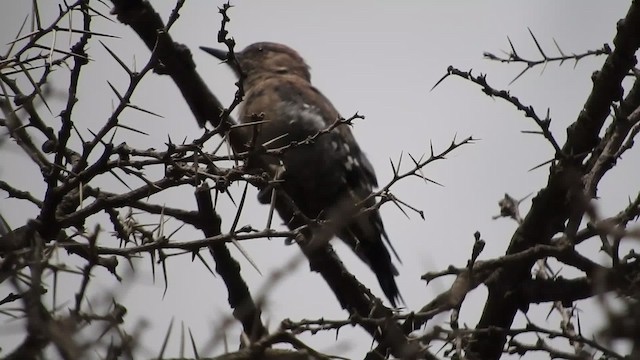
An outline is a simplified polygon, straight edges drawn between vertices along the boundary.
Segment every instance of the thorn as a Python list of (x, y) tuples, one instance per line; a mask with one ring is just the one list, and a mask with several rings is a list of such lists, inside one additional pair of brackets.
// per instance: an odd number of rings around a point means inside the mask
[(548, 58), (542, 49), (536, 38), (532, 32), (530, 28), (527, 28), (536, 46), (541, 54), (545, 60), (548, 60)]
[(507, 36), (507, 39), (511, 48), (512, 53), (513, 57), (511, 58), (515, 59), (520, 57), (518, 56), (514, 46), (509, 36)]
[(525, 69), (516, 76), (508, 85), (511, 85), (517, 80), (526, 72), (532, 67), (528, 65)]
[[(449, 76), (452, 74), (448, 71), (444, 76), (437, 81), (429, 91), (431, 92), (432, 91), (439, 85)], [(451, 67), (448, 68), (451, 69)]]
[(390, 164), (391, 165), (394, 176), (395, 178), (398, 174), (398, 173), (391, 158), (389, 158)]
[(566, 56), (561, 49), (555, 38), (552, 38), (553, 41), (558, 51), (562, 57), (566, 57)]

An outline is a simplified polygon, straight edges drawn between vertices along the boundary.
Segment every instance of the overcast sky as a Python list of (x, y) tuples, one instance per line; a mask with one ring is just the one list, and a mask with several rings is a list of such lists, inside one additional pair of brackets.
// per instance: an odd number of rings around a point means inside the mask
[[(498, 89), (507, 89), (543, 116), (549, 107), (556, 138), (563, 143), (567, 126), (575, 120), (590, 91), (592, 72), (599, 69), (605, 57), (587, 58), (578, 63), (553, 64), (530, 71), (510, 86), (509, 82), (522, 70), (522, 65), (499, 64), (482, 58), (485, 51), (499, 54), (509, 49), (508, 36), (522, 57), (541, 58), (528, 32), (530, 28), (548, 55), (558, 55), (553, 38), (567, 54), (600, 48), (604, 43), (612, 44), (617, 21), (624, 16), (629, 5), (626, 1), (440, 1), (410, 2), (331, 1), (315, 2), (288, 1), (234, 2), (229, 30), (241, 48), (259, 40), (285, 43), (298, 51), (311, 67), (312, 81), (346, 118), (356, 112), (367, 116), (353, 128), (359, 143), (374, 165), (381, 185), (392, 179), (390, 159), (396, 162), (402, 152), (419, 157), (433, 144), (435, 152), (445, 149), (453, 139), (472, 136), (480, 141), (455, 151), (449, 158), (425, 169), (425, 175), (445, 186), (441, 187), (413, 179), (393, 186), (392, 193), (425, 212), (426, 220), (412, 214), (409, 220), (390, 203), (381, 209), (385, 226), (402, 259), (398, 284), (409, 309), (418, 309), (446, 287), (447, 281), (435, 281), (427, 286), (419, 278), (424, 272), (464, 265), (470, 254), (475, 230), (488, 242), (481, 259), (503, 255), (516, 224), (511, 220), (491, 220), (498, 211), (497, 201), (507, 192), (517, 198), (536, 192), (545, 184), (549, 169), (528, 170), (552, 157), (552, 147), (540, 136), (521, 133), (525, 130), (537, 130), (536, 125), (504, 101), (490, 99), (471, 83), (452, 77), (430, 92), (449, 65), (487, 75), (489, 83)], [(211, 276), (202, 264), (181, 256), (168, 260), (169, 286), (165, 297), (161, 276), (153, 284), (149, 258), (136, 262), (135, 276), (125, 281), (129, 286), (117, 298), (130, 309), (127, 318), (132, 328), (137, 319), (146, 318), (150, 326), (141, 341), (153, 356), (172, 318), (191, 328), (199, 345), (220, 334), (212, 332), (230, 312), (221, 278)], [(119, 119), (126, 125), (143, 128), (150, 136), (121, 132), (119, 140), (141, 148), (163, 148), (169, 134), (175, 142), (197, 137), (202, 133), (170, 79), (150, 73), (133, 98), (137, 105), (163, 116), (159, 118), (129, 110)], [(320, 277), (302, 263), (269, 294), (263, 317), (273, 330), (282, 319), (342, 319), (347, 316)], [(188, 0), (171, 32), (174, 40), (191, 47), (198, 70), (225, 104), (230, 103), (235, 91), (233, 74), (215, 59), (197, 49), (199, 45), (215, 46), (220, 22), (216, 1)], [(88, 51), (93, 61), (83, 75), (74, 122), (83, 134), (105, 122), (117, 100), (107, 85), (107, 79), (122, 92), (129, 83), (125, 74), (94, 38)], [(254, 294), (270, 273), (300, 253), (296, 246), (284, 246), (281, 240), (261, 240), (242, 243), (265, 275), (261, 276), (236, 252)], [(631, 165), (640, 161), (637, 148), (603, 182), (599, 192), (602, 215), (617, 213), (638, 190)], [(95, 16), (95, 30), (119, 35), (120, 39), (101, 39), (128, 64), (142, 68), (150, 53), (133, 32), (111, 16), (113, 23)], [(0, 179), (42, 196), (39, 172), (10, 143), (0, 150)], [(360, 329), (342, 329), (336, 346), (334, 332), (306, 340), (318, 350), (361, 359), (371, 343)], [(0, 49), (3, 54), (29, 10), (31, 2), (0, 0)], [(0, 212), (15, 228), (37, 214), (36, 209), (14, 200), (0, 200)], [(340, 255), (361, 281), (382, 297), (375, 277), (347, 248), (335, 241)], [(464, 323), (474, 327), (481, 312), (486, 291), (478, 287), (462, 307)], [(252, 194), (239, 225), (265, 226), (267, 208), (259, 205)], [(191, 189), (186, 188), (151, 201), (188, 209), (196, 208)], [(0, 320), (0, 347), (9, 350), (18, 338), (19, 324)], [(98, 279), (90, 290), (94, 299), (120, 286), (101, 269), (95, 270)], [(597, 331), (603, 318), (593, 310), (581, 319), (583, 330)], [(557, 327), (557, 316), (544, 320), (549, 306), (532, 309), (540, 325)], [(220, 208), (224, 228), (229, 229), (236, 209), (226, 200)], [(152, 3), (166, 20), (175, 1), (157, 0)], [(202, 234), (187, 228), (174, 237), (178, 240), (198, 239)], [(239, 326), (226, 333), (231, 348), (237, 348)], [(57, 7), (41, 4), (45, 23), (55, 15)], [(53, 115), (48, 120), (57, 127), (61, 103), (53, 103)], [(68, 275), (67, 292), (77, 289), (77, 278)], [(3, 283), (0, 287), (0, 299), (13, 290)], [(594, 254), (598, 245), (581, 247), (585, 254)], [(177, 335), (169, 348), (175, 356), (179, 342)], [(95, 6), (107, 15), (110, 10), (96, 1)], [(119, 270), (124, 274), (129, 267), (123, 260)], [(58, 43), (64, 48), (65, 35), (59, 35)], [(526, 212), (531, 202), (524, 201), (521, 211)], [(220, 354), (223, 350), (221, 343), (211, 354)], [(242, 189), (233, 189), (238, 199)], [(57, 90), (64, 92), (63, 82)]]

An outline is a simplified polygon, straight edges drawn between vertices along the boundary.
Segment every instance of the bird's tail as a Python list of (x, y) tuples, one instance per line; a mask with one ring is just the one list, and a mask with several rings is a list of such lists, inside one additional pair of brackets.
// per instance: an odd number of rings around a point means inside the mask
[(397, 299), (404, 303), (395, 280), (395, 276), (399, 273), (391, 261), (388, 251), (380, 238), (376, 241), (371, 242), (365, 241), (361, 243), (363, 253), (364, 253), (368, 260), (368, 264), (374, 272), (383, 291), (393, 307), (397, 307)]
[(399, 274), (391, 259), (389, 251), (383, 242), (383, 238), (389, 243), (379, 214), (376, 210), (360, 217), (347, 226), (347, 230), (348, 234), (341, 234), (341, 238), (351, 245), (355, 252), (374, 272), (385, 295), (393, 306), (397, 308), (397, 300), (403, 301), (394, 277)]

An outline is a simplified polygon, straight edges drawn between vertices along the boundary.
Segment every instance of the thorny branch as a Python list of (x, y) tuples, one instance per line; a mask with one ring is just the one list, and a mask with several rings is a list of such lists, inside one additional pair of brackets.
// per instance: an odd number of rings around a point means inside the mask
[(532, 60), (524, 58), (517, 52), (513, 43), (509, 37), (507, 37), (511, 51), (505, 52), (506, 57), (501, 56), (488, 52), (483, 53), (484, 57), (490, 60), (498, 61), (504, 63), (509, 63), (524, 64), (527, 66), (509, 83), (512, 84), (529, 70), (540, 65), (544, 66), (543, 71), (549, 63), (556, 63), (560, 66), (567, 61), (574, 61), (574, 68), (577, 66), (579, 61), (585, 58), (593, 56), (610, 55), (611, 49), (608, 44), (604, 44), (601, 48), (594, 50), (589, 50), (578, 54), (574, 53), (568, 55), (562, 50), (557, 41), (553, 39), (556, 49), (560, 55), (558, 56), (548, 56), (542, 48), (538, 40), (530, 29), (528, 29), (530, 35), (542, 59), (538, 60)]
[(467, 72), (462, 71), (452, 66), (449, 66), (445, 75), (436, 83), (432, 89), (436, 87), (448, 77), (452, 75), (461, 77), (470, 81), (482, 87), (482, 90), (487, 96), (500, 98), (514, 105), (519, 110), (524, 112), (526, 117), (533, 119), (540, 129), (540, 134), (551, 144), (555, 151), (555, 158), (561, 158), (566, 157), (550, 130), (551, 119), (548, 110), (544, 119), (540, 117), (532, 106), (526, 106), (516, 97), (512, 95), (506, 90), (499, 90), (495, 89), (489, 85), (486, 79), (486, 75), (481, 74), (477, 76), (472, 75), (471, 71)]

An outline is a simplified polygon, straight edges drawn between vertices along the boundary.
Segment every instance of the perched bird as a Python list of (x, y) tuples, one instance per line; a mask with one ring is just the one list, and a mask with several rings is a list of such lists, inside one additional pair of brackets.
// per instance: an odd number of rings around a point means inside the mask
[[(310, 219), (333, 217), (343, 221), (335, 231), (335, 235), (347, 243), (362, 260), (373, 270), (386, 296), (394, 307), (401, 297), (394, 277), (398, 275), (383, 238), (399, 260), (397, 254), (389, 241), (377, 209), (355, 216), (356, 212), (351, 210), (346, 217), (344, 211), (360, 204), (360, 209), (376, 205), (373, 196), (364, 203), (360, 203), (371, 195), (373, 188), (377, 186), (377, 179), (371, 164), (357, 143), (348, 126), (342, 125), (320, 135), (312, 143), (291, 147), (280, 156), (262, 154), (259, 162), (262, 168), (280, 181), (280, 187), (306, 217)], [(253, 143), (271, 149), (283, 147), (294, 141), (298, 142), (327, 129), (339, 118), (339, 114), (328, 99), (311, 84), (309, 67), (298, 53), (285, 45), (267, 42), (261, 42), (250, 45), (240, 52), (235, 53), (235, 61), (227, 61), (228, 52), (205, 47), (201, 49), (230, 65), (236, 74), (242, 77), (245, 94), (238, 117), (241, 123), (260, 122), (259, 125), (244, 128)], [(284, 221), (289, 221), (293, 214), (275, 206)], [(270, 192), (259, 195), (260, 202), (268, 203), (270, 199)], [(291, 229), (301, 225), (289, 222)]]

